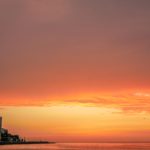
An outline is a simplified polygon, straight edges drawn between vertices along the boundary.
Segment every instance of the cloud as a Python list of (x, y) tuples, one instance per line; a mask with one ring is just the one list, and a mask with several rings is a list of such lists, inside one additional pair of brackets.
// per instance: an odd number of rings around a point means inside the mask
[(139, 96), (139, 95), (130, 94), (126, 96), (123, 95), (121, 96), (98, 97), (89, 99), (79, 99), (65, 100), (64, 103), (79, 103), (87, 106), (102, 107), (115, 108), (121, 110), (122, 112), (131, 113), (138, 113), (145, 112), (150, 113), (150, 96), (147, 96), (150, 94), (147, 94), (143, 93), (143, 94)]
[(35, 106), (44, 107), (48, 107), (62, 105), (79, 105), (89, 107), (97, 107), (102, 108), (100, 107), (110, 108), (114, 108), (120, 110), (121, 112), (128, 113), (141, 113), (143, 112), (150, 113), (150, 95), (147, 93), (132, 93), (134, 94), (118, 95), (113, 95), (97, 96), (89, 98), (84, 98), (66, 99), (60, 99), (62, 98), (56, 99), (49, 98), (41, 99), (43, 98), (36, 99), (38, 98), (23, 99), (17, 100), (19, 99), (13, 100), (8, 99), (1, 101), (0, 107), (1, 106), (30, 106), (34, 107)]

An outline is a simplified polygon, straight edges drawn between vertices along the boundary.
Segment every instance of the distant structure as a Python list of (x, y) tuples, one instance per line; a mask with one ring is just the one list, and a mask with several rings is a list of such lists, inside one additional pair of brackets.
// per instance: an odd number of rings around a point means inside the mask
[(21, 138), (17, 135), (13, 135), (9, 133), (7, 129), (2, 128), (2, 117), (0, 117), (0, 142), (10, 142), (8, 143), (20, 142), (24, 140), (20, 139)]
[(0, 142), (1, 140), (1, 135), (2, 123), (2, 117), (0, 115)]
[(53, 144), (56, 142), (42, 141), (26, 141), (26, 140), (19, 137), (19, 135), (14, 135), (9, 133), (7, 129), (2, 128), (2, 118), (0, 115), (0, 145), (4, 145), (17, 144)]

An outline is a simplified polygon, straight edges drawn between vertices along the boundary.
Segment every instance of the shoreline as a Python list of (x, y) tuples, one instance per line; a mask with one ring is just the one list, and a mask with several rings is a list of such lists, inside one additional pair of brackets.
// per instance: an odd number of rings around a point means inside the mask
[(29, 144), (55, 144), (56, 142), (42, 141), (27, 141), (25, 142), (11, 142), (13, 143), (9, 142), (0, 142), (0, 145), (17, 145), (26, 144), (24, 145)]

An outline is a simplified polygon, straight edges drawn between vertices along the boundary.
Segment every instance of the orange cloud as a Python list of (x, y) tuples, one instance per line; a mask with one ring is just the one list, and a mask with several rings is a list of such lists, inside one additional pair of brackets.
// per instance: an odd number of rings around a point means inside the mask
[(136, 113), (139, 112), (150, 112), (150, 96), (145, 97), (144, 95), (142, 96), (138, 96), (131, 94), (130, 94), (126, 96), (117, 96), (101, 97), (97, 97), (93, 99), (86, 99), (70, 100), (66, 100), (65, 103), (78, 103), (85, 104), (90, 106), (105, 107), (110, 107), (119, 109), (124, 112)]
[(150, 111), (150, 97), (148, 93), (142, 93), (138, 94), (136, 93), (132, 93), (134, 94), (118, 95), (109, 95), (99, 96), (84, 98), (77, 98), (73, 99), (71, 98), (65, 99), (61, 98), (57, 99), (53, 98), (47, 98), (43, 99), (41, 98), (37, 99), (37, 98), (26, 99), (22, 99), (18, 100), (19, 99), (13, 100), (12, 99), (10, 100), (8, 99), (1, 101), (1, 106), (6, 106), (4, 105), (11, 106), (45, 106), (64, 105), (75, 105), (77, 104), (85, 106), (101, 107), (114, 108), (121, 110), (122, 112), (135, 113), (145, 112), (149, 113)]

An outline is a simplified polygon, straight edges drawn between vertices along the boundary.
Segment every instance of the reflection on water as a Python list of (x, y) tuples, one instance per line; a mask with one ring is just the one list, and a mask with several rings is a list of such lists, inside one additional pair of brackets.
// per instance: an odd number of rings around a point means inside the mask
[(150, 143), (56, 143), (58, 144), (53, 144), (35, 145), (14, 145), (0, 146), (0, 150), (150, 150)]

